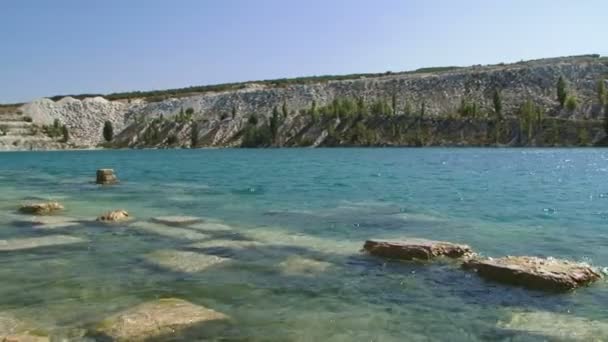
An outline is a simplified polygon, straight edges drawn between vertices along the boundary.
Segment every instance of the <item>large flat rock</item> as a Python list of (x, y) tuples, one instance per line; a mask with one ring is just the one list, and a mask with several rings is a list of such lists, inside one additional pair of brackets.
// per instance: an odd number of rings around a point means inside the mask
[(156, 338), (168, 338), (181, 330), (208, 322), (229, 320), (228, 316), (219, 312), (179, 299), (171, 298), (169, 299), (161, 299), (144, 303), (109, 317), (97, 325), (95, 335), (103, 336), (115, 341), (143, 341)]
[(408, 239), (396, 241), (378, 240), (367, 240), (364, 245), (364, 249), (372, 255), (395, 259), (408, 260), (420, 259), (418, 260), (430, 260), (439, 257), (459, 258), (473, 255), (473, 251), (468, 245), (458, 244), (447, 242), (422, 239)]
[(169, 237), (177, 239), (197, 241), (198, 240), (204, 240), (209, 238), (209, 235), (207, 235), (192, 229), (184, 228), (173, 227), (151, 222), (140, 221), (128, 225), (129, 228), (133, 228), (151, 233), (162, 236)]
[(208, 269), (213, 266), (226, 262), (231, 259), (201, 253), (188, 251), (170, 250), (158, 250), (145, 255), (144, 257), (147, 261), (160, 267), (168, 269), (172, 271), (188, 273), (197, 273)]
[(87, 240), (81, 238), (64, 235), (49, 235), (49, 236), (26, 238), (18, 238), (14, 239), (0, 240), (0, 252), (7, 251), (14, 251), (38, 248), (43, 247), (74, 244), (87, 242)]
[(517, 331), (540, 336), (551, 339), (574, 341), (606, 341), (608, 338), (608, 322), (598, 321), (572, 315), (549, 312), (536, 311), (530, 312), (514, 312), (511, 316), (510, 320), (501, 321), (497, 324), (499, 328), (508, 330)]
[(536, 289), (561, 291), (573, 289), (588, 284), (601, 278), (601, 274), (596, 270), (587, 264), (550, 258), (543, 258), (524, 256), (510, 256), (501, 258), (469, 259), (462, 264), (464, 268), (475, 270), (481, 277), (500, 282)]

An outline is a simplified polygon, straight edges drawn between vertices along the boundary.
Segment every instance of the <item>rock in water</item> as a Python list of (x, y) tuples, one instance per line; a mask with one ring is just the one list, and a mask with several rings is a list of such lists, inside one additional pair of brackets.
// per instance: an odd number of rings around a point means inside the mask
[(419, 239), (407, 239), (405, 240), (395, 241), (373, 240), (367, 240), (364, 245), (364, 249), (372, 255), (395, 259), (410, 260), (416, 259), (425, 260), (430, 260), (434, 258), (443, 256), (451, 258), (457, 258), (471, 256), (473, 255), (473, 251), (468, 245), (456, 244), (448, 242)]
[(129, 219), (129, 215), (127, 211), (120, 209), (119, 210), (115, 210), (105, 213), (97, 218), (96, 220), (102, 222), (118, 222), (125, 221)]
[(608, 322), (591, 320), (586, 318), (552, 312), (534, 311), (528, 312), (523, 311), (512, 313), (510, 320), (502, 321), (497, 322), (497, 326), (502, 329), (512, 331), (518, 331), (544, 337), (551, 341), (555, 340), (580, 341), (605, 341), (608, 336)]
[(190, 216), (162, 216), (160, 217), (155, 217), (150, 220), (153, 222), (160, 223), (165, 225), (172, 226), (186, 226), (194, 224), (201, 223), (204, 221), (202, 218)]
[(157, 300), (141, 304), (125, 311), (112, 316), (101, 322), (96, 329), (95, 334), (109, 338), (114, 341), (143, 341), (151, 339), (170, 339), (170, 335), (174, 335), (177, 331), (207, 322), (228, 320), (228, 316), (210, 309), (200, 306), (191, 303), (180, 299), (171, 298)]
[(25, 204), (20, 207), (19, 210), (21, 213), (28, 214), (42, 215), (49, 214), (54, 212), (59, 211), (64, 209), (63, 205), (57, 202), (48, 202), (44, 203), (35, 203)]
[(3, 240), (0, 240), (0, 252), (23, 250), (44, 247), (63, 245), (82, 243), (87, 242), (87, 240), (81, 238), (64, 235), (45, 235), (47, 236), (24, 238), (19, 238)]
[(588, 284), (601, 278), (601, 274), (596, 270), (587, 264), (549, 258), (544, 258), (524, 256), (508, 256), (503, 258), (471, 259), (462, 264), (464, 268), (475, 270), (481, 277), (496, 281), (535, 289), (559, 291), (564, 291), (572, 289)]
[(97, 170), (96, 179), (96, 184), (109, 185), (118, 183), (118, 180), (115, 174), (113, 169), (99, 169)]

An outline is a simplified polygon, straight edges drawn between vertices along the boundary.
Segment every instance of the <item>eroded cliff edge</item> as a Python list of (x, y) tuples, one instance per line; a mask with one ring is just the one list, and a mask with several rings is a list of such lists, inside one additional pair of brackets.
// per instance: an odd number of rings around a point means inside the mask
[[(605, 138), (604, 119), (608, 95), (601, 93), (608, 83), (608, 58), (596, 56), (580, 56), (521, 62), (507, 65), (477, 66), (431, 72), (388, 73), (371, 77), (277, 85), (255, 82), (243, 84), (234, 90), (186, 94), (161, 99), (136, 97), (112, 101), (99, 97), (80, 99), (68, 97), (59, 100), (39, 99), (18, 108), (19, 115), (33, 119), (32, 124), (39, 127), (51, 125), (57, 120), (69, 130), (69, 142), (62, 147), (93, 147), (104, 143), (102, 131), (106, 120), (112, 123), (115, 135), (108, 147), (147, 147), (264, 146), (412, 146), (447, 145), (482, 146), (502, 145), (515, 146), (576, 146), (597, 144)], [(560, 77), (564, 81), (567, 98), (559, 100), (557, 89)], [(37, 144), (34, 148), (45, 148)]]

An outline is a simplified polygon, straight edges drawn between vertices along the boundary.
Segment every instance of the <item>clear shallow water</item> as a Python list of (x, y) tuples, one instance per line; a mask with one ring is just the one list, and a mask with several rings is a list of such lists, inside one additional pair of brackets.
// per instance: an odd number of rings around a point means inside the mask
[[(198, 150), (37, 152), (0, 154), (0, 239), (62, 234), (85, 238), (88, 243), (0, 253), (0, 311), (31, 322), (59, 337), (75, 337), (108, 315), (158, 297), (176, 297), (226, 313), (233, 322), (210, 337), (220, 340), (257, 341), (283, 341), (522, 340), (543, 340), (543, 336), (500, 328), (499, 322), (508, 321), (515, 311), (551, 312), (608, 322), (608, 291), (604, 282), (566, 294), (546, 294), (486, 282), (450, 263), (426, 264), (385, 261), (359, 253), (365, 238), (419, 237), (468, 243), (485, 256), (498, 256), (519, 254), (563, 257), (608, 267), (608, 151), (589, 149), (286, 149), (282, 150)], [(228, 230), (191, 229), (208, 235), (206, 248), (192, 248), (196, 239), (156, 234), (127, 226), (109, 227), (85, 222), (109, 209), (125, 208), (140, 222), (159, 215), (195, 215), (230, 226)], [(63, 215), (85, 221), (73, 227), (41, 230), (21, 222), (14, 210), (21, 202), (38, 199), (58, 199), (67, 207)], [(151, 263), (145, 256), (160, 250), (188, 251), (232, 258), (232, 262), (196, 273), (174, 270)], [(91, 184), (97, 168), (113, 167), (122, 181), (118, 186), (101, 188)], [(226, 245), (225, 240), (256, 240), (262, 246), (252, 250)], [(303, 270), (289, 262), (296, 256), (322, 264)]]

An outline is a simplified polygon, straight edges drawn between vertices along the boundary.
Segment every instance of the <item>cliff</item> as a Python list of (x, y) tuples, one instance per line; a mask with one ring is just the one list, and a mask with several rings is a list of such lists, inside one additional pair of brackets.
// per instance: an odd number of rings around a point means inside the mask
[[(135, 97), (112, 101), (100, 97), (80, 99), (68, 97), (55, 102), (49, 99), (40, 99), (24, 105), (19, 110), (23, 116), (31, 117), (34, 125), (49, 125), (56, 119), (69, 129), (71, 146), (91, 147), (103, 143), (102, 128), (105, 121), (111, 121), (116, 133), (111, 147), (166, 147), (195, 146), (398, 146), (453, 145), (565, 146), (595, 144), (604, 138), (603, 122), (605, 95), (600, 94), (599, 84), (608, 78), (608, 58), (595, 56), (580, 56), (538, 60), (505, 65), (477, 66), (426, 72), (413, 72), (353, 77), (349, 79), (296, 82), (277, 85), (267, 82), (242, 84), (229, 90), (181, 94), (164, 99)], [(560, 77), (564, 80), (567, 103), (559, 104), (556, 86)]]

